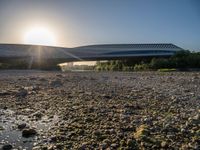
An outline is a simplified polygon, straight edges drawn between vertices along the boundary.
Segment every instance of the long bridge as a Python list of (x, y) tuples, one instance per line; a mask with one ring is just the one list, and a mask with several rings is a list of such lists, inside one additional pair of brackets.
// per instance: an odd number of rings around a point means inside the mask
[(71, 48), (58, 47), (46, 46), (33, 45), (11, 44), (0, 44), (0, 63), (10, 60), (15, 61), (13, 60), (25, 59), (33, 63), (33, 62), (40, 63), (44, 62), (46, 63), (54, 61), (54, 63), (60, 63), (78, 61), (87, 61), (94, 60), (92, 61), (101, 60), (105, 60), (128, 59), (142, 58), (165, 57), (169, 57), (173, 55), (178, 51), (184, 50), (183, 49), (173, 44), (163, 43), (157, 44), (113, 44), (91, 45)]

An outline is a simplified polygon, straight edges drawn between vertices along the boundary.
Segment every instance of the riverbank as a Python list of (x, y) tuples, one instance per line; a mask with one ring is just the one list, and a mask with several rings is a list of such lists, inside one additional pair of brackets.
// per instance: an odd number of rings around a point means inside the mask
[(70, 72), (64, 73), (58, 72), (13, 70), (9, 71), (0, 71), (0, 112), (1, 116), (0, 125), (0, 145), (14, 148), (39, 149), (43, 148), (52, 149), (107, 149), (105, 148), (115, 149), (119, 148), (126, 149), (189, 149), (198, 149), (200, 142), (198, 138), (200, 134), (200, 86), (200, 72), (95, 72)]

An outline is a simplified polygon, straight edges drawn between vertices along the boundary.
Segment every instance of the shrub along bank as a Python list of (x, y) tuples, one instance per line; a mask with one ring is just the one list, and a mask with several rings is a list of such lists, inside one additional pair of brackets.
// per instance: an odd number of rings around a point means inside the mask
[(103, 70), (110, 71), (108, 70), (115, 71), (133, 71), (152, 70), (156, 70), (160, 69), (160, 71), (175, 71), (176, 69), (181, 70), (186, 70), (192, 68), (200, 68), (200, 52), (192, 52), (183, 50), (178, 52), (174, 55), (169, 58), (153, 58), (149, 60), (147, 59), (143, 60), (139, 62), (128, 60), (115, 60), (104, 62), (100, 63), (102, 62), (97, 63), (96, 67), (94, 68), (97, 70)]

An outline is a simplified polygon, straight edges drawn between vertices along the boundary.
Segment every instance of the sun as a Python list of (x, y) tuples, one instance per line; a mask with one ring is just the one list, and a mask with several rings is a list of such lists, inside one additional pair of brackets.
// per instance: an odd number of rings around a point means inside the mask
[(34, 27), (30, 29), (25, 33), (24, 38), (24, 43), (26, 44), (41, 45), (53, 46), (56, 45), (56, 42), (54, 34), (47, 28), (43, 27)]

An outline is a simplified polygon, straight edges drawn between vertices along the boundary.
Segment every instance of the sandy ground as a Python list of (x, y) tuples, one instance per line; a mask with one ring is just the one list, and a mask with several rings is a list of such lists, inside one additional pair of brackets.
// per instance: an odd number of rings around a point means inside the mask
[(10, 71), (0, 71), (0, 146), (4, 149), (14, 148), (19, 149), (112, 149), (194, 149), (200, 149), (200, 73), (196, 72), (176, 72), (170, 73), (148, 72), (69, 72), (65, 73), (57, 72), (12, 70)]

